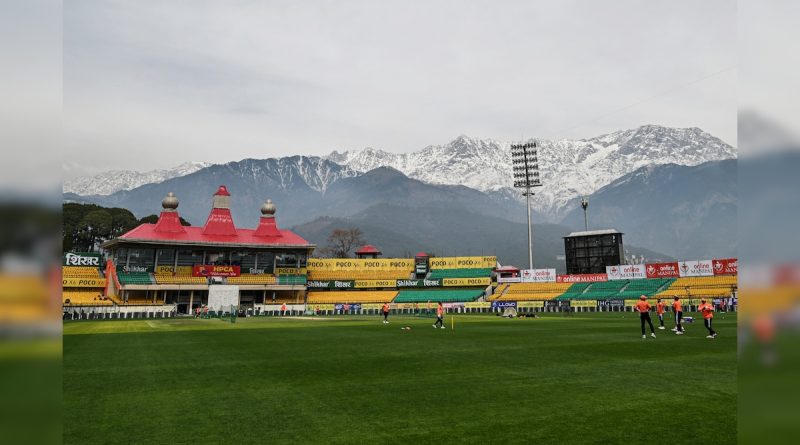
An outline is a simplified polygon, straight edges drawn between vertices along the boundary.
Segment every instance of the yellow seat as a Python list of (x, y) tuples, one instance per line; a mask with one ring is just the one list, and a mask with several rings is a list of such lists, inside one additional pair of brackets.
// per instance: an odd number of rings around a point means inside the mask
[(723, 276), (699, 277), (686, 277), (678, 278), (666, 289), (658, 294), (657, 297), (667, 297), (696, 298), (709, 297), (714, 298), (730, 296), (733, 292), (737, 285), (738, 276), (734, 275), (727, 275)]
[(509, 284), (507, 283), (501, 283), (495, 289), (493, 293), (489, 298), (490, 302), (492, 300), (498, 299), (509, 286)]
[(207, 279), (204, 277), (196, 277), (189, 275), (158, 274), (154, 274), (156, 284), (207, 284)]
[(542, 282), (544, 283), (510, 283), (507, 293), (527, 293), (550, 292), (558, 292), (563, 293), (573, 284), (568, 283)]
[(550, 300), (562, 295), (565, 291), (571, 287), (572, 283), (563, 283), (546, 282), (542, 283), (508, 283), (505, 295), (497, 292), (488, 300), (515, 301), (537, 301)]
[(226, 280), (228, 284), (255, 285), (269, 285), (278, 283), (274, 275), (261, 274), (259, 275), (243, 274), (238, 277), (230, 277)]
[(378, 303), (391, 302), (396, 296), (398, 291), (324, 291), (320, 292), (308, 292), (308, 304), (314, 304), (345, 303)]
[[(111, 305), (113, 304), (112, 300), (102, 297), (97, 289), (64, 289), (62, 292), (62, 300), (63, 304), (80, 305)], [(70, 303), (66, 303), (68, 299)]]
[(104, 278), (97, 267), (85, 266), (62, 266), (62, 276), (65, 278)]

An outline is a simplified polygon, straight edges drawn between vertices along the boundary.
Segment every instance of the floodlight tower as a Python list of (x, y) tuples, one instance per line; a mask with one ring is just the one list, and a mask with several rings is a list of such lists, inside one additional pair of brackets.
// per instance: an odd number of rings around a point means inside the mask
[(585, 230), (588, 231), (588, 221), (587, 210), (589, 203), (588, 198), (584, 196), (581, 201), (581, 208), (582, 206), (584, 212)]
[(538, 155), (538, 147), (535, 141), (519, 144), (511, 144), (513, 183), (514, 188), (521, 188), (525, 190), (523, 194), (526, 198), (528, 230), (529, 269), (533, 269), (532, 236), (531, 210), (530, 197), (535, 194), (531, 191), (533, 187), (542, 186), (539, 174)]

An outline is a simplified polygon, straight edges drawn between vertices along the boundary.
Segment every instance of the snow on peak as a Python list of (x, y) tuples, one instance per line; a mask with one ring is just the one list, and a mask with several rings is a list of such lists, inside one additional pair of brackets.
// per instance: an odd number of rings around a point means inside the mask
[[(737, 154), (735, 148), (698, 128), (673, 128), (656, 125), (644, 125), (637, 128), (619, 131), (587, 139), (574, 140), (566, 139), (556, 140), (538, 139), (540, 168), (543, 187), (537, 187), (532, 205), (551, 221), (558, 221), (565, 213), (567, 204), (577, 196), (588, 195), (617, 179), (644, 166), (671, 164), (694, 166), (708, 161), (735, 158)], [(267, 177), (288, 190), (295, 181), (305, 182), (312, 189), (325, 193), (330, 184), (343, 177), (350, 177), (381, 167), (390, 167), (412, 178), (433, 184), (462, 185), (486, 192), (500, 199), (521, 199), (519, 191), (512, 189), (510, 149), (511, 141), (500, 141), (460, 135), (444, 145), (431, 145), (410, 153), (393, 153), (370, 147), (359, 150), (335, 151), (324, 157), (292, 156), (278, 159), (250, 160), (229, 163), (220, 167), (235, 169), (239, 174)], [(171, 169), (142, 172), (118, 170), (66, 181), (62, 190), (80, 195), (104, 195), (193, 173), (211, 164), (197, 162), (188, 162)]]
[[(566, 204), (577, 196), (590, 194), (616, 179), (646, 165), (674, 164), (691, 166), (709, 161), (737, 157), (735, 148), (698, 128), (673, 128), (656, 125), (645, 125), (637, 128), (619, 131), (587, 139), (537, 140), (539, 147), (539, 157), (543, 186), (536, 189), (536, 196), (532, 201), (535, 208), (552, 220), (558, 220), (564, 213)], [(463, 185), (486, 192), (501, 192), (505, 195), (513, 195), (511, 176), (510, 141), (498, 141), (490, 139), (478, 139), (461, 135), (445, 145), (432, 145), (415, 152), (396, 154), (370, 148), (361, 150), (330, 153), (327, 159), (363, 172), (382, 166), (392, 167), (413, 178), (436, 184)]]
[(190, 161), (169, 169), (161, 169), (142, 172), (127, 170), (113, 170), (100, 173), (95, 175), (79, 177), (65, 181), (63, 187), (63, 193), (73, 193), (84, 196), (93, 195), (109, 195), (118, 191), (132, 189), (146, 184), (162, 182), (168, 179), (188, 175), (213, 164), (205, 162), (196, 162)]

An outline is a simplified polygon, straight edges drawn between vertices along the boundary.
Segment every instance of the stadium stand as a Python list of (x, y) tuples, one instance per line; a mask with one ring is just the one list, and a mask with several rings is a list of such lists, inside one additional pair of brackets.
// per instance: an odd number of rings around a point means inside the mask
[(243, 274), (238, 277), (229, 277), (227, 280), (227, 284), (244, 285), (271, 285), (277, 283), (277, 279), (274, 275), (264, 274)]
[(736, 276), (717, 276), (712, 277), (617, 280), (604, 282), (567, 284), (557, 283), (516, 283), (500, 284), (489, 300), (515, 301), (556, 299), (561, 300), (593, 300), (616, 299), (633, 299), (643, 295), (650, 297), (671, 297), (675, 295), (683, 297), (725, 297), (731, 294), (737, 282)]
[[(62, 303), (66, 305), (110, 305), (114, 302), (102, 296), (103, 288), (101, 284), (100, 287), (66, 287), (62, 289)], [(102, 280), (103, 276), (101, 272), (97, 267), (89, 266), (62, 266), (62, 277), (66, 280), (73, 279), (89, 280), (93, 279)]]
[(398, 291), (332, 291), (328, 292), (308, 292), (308, 304), (314, 304), (345, 303), (378, 303), (391, 302), (397, 296)]
[(725, 276), (701, 277), (689, 277), (676, 279), (664, 290), (656, 295), (658, 297), (672, 297), (676, 296), (683, 297), (725, 297), (730, 296), (737, 284), (737, 276), (733, 275)]
[(429, 277), (430, 279), (445, 278), (472, 278), (487, 277), (491, 276), (492, 270), (491, 268), (463, 268), (461, 269), (437, 269), (431, 270)]
[(112, 305), (112, 301), (104, 297), (99, 297), (100, 293), (97, 289), (71, 289), (62, 291), (62, 300), (64, 304), (79, 305)]
[(504, 295), (495, 298), (502, 301), (533, 301), (550, 300), (560, 296), (573, 285), (569, 283), (561, 283), (547, 282), (545, 283), (511, 283)]
[(434, 302), (466, 302), (473, 301), (483, 295), (484, 289), (461, 289), (457, 290), (401, 290), (393, 302), (398, 303), (402, 303), (425, 302), (429, 301)]

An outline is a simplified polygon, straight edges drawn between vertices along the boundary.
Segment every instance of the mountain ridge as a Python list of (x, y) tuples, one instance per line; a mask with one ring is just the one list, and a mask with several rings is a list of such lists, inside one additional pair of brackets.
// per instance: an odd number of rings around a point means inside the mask
[(112, 170), (99, 173), (95, 175), (74, 178), (64, 181), (62, 188), (63, 192), (82, 196), (95, 195), (109, 195), (119, 191), (132, 189), (146, 184), (162, 182), (173, 177), (184, 176), (212, 165), (211, 163), (190, 161), (168, 169), (159, 169), (142, 172), (130, 170)]
[[(737, 158), (736, 148), (696, 127), (674, 128), (650, 124), (584, 139), (538, 140), (543, 186), (536, 189), (531, 205), (547, 222), (558, 222), (569, 210), (566, 205), (576, 197), (593, 193), (614, 180), (645, 165), (677, 164), (690, 166), (713, 160)], [(429, 145), (419, 150), (406, 153), (393, 153), (369, 147), (360, 150), (334, 151), (319, 158), (333, 162), (348, 170), (348, 177), (380, 167), (391, 167), (411, 178), (438, 185), (463, 185), (502, 199), (522, 200), (521, 194), (511, 187), (510, 142), (473, 138), (462, 134), (444, 145)], [(187, 163), (175, 168), (142, 173), (123, 171), (106, 172), (92, 177), (74, 179), (64, 183), (64, 192), (82, 196), (95, 195), (109, 195), (122, 190), (133, 190), (135, 181), (140, 187), (141, 182), (154, 183), (189, 174), (212, 165), (201, 163)], [(290, 174), (299, 174), (310, 187), (323, 192), (339, 177), (324, 178), (316, 171), (294, 171)], [(267, 161), (249, 158), (234, 162)], [(295, 155), (273, 159), (298, 159)], [(285, 176), (283, 182), (293, 179)]]
[[(684, 128), (673, 128), (656, 125), (644, 125), (634, 129), (622, 130), (586, 139), (536, 140), (540, 150), (539, 161), (543, 186), (536, 189), (536, 196), (532, 201), (532, 207), (544, 215), (547, 221), (558, 221), (566, 212), (565, 205), (574, 197), (591, 194), (612, 181), (645, 165), (656, 164), (696, 165), (709, 161), (736, 158), (735, 148), (696, 127)], [(398, 169), (410, 177), (436, 184), (461, 184), (486, 192), (500, 192), (507, 196), (521, 196), (511, 188), (510, 142), (502, 142), (492, 139), (477, 139), (462, 135), (444, 145), (432, 145), (415, 152), (396, 154), (372, 148), (340, 152), (335, 150), (325, 158), (358, 171), (368, 171), (379, 166), (388, 166)]]

